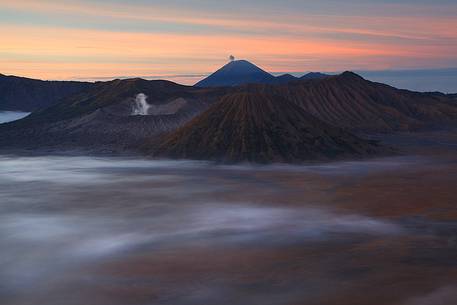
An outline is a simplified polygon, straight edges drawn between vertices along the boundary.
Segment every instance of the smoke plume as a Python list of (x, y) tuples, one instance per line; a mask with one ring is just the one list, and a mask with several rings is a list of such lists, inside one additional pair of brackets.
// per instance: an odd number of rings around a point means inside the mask
[(147, 97), (145, 94), (141, 93), (139, 93), (136, 97), (132, 112), (132, 115), (148, 115), (149, 109), (151, 106), (146, 102)]

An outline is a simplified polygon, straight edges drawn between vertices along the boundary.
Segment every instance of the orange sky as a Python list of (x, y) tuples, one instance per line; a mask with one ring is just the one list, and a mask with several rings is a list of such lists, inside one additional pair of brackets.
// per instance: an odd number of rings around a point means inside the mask
[(367, 5), (361, 6), (354, 0), (353, 10), (349, 1), (340, 9), (317, 5), (306, 1), (285, 1), (281, 10), (269, 2), (250, 1), (234, 2), (245, 6), (245, 10), (231, 10), (206, 1), (188, 1), (172, 0), (167, 7), (155, 1), (106, 1), (42, 1), (22, 0), (18, 2), (0, 0), (0, 73), (25, 76), (44, 79), (94, 79), (127, 76), (176, 79), (189, 84), (199, 77), (223, 65), (230, 54), (252, 61), (271, 72), (288, 72), (429, 68), (457, 67), (457, 19), (451, 12), (457, 12), (457, 6), (450, 1), (445, 1), (438, 7), (423, 1), (415, 5), (408, 1), (398, 4), (385, 3), (381, 1), (366, 1)]

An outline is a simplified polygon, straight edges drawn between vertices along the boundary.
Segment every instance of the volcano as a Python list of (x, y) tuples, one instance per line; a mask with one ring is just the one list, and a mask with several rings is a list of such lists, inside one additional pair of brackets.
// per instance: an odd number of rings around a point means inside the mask
[(195, 85), (197, 87), (210, 87), (235, 86), (245, 84), (253, 83), (272, 84), (276, 82), (276, 78), (272, 75), (246, 60), (235, 60), (237, 61), (232, 61)]
[(326, 77), (329, 75), (316, 72), (309, 73), (299, 78), (289, 74), (285, 74), (277, 76), (276, 77), (248, 61), (244, 60), (238, 60), (236, 61), (232, 61), (221, 68), (206, 78), (194, 85), (197, 87), (231, 87), (250, 84), (285, 84), (302, 79), (303, 80), (318, 79)]
[(363, 140), (344, 130), (330, 125), (314, 117), (295, 104), (279, 96), (270, 95), (259, 93), (236, 93), (227, 95), (207, 110), (177, 130), (163, 137), (157, 147), (152, 148), (152, 154), (157, 157), (211, 160), (226, 162), (239, 162), (243, 161), (264, 163), (275, 162), (297, 162), (309, 160), (336, 158), (346, 156), (366, 156), (379, 152), (380, 148), (375, 142)]

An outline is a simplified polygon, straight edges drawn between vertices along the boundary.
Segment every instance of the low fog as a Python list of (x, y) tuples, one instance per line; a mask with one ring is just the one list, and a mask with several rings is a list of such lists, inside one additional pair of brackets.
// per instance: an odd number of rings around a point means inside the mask
[[(301, 187), (295, 188), (296, 181), (309, 181), (309, 185), (321, 185), (325, 179), (345, 180), (344, 176), (349, 174), (355, 179), (385, 171), (397, 171), (424, 161), (416, 158), (391, 158), (359, 162), (339, 162), (325, 165), (293, 166), (272, 165), (263, 167), (250, 165), (222, 166), (204, 162), (182, 161), (162, 161), (120, 158), (102, 158), (75, 156), (53, 156), (31, 157), (1, 156), (0, 186), (0, 299), (7, 300), (6, 304), (25, 304), (40, 296), (45, 304), (59, 304), (56, 300), (66, 295), (63, 291), (85, 285), (86, 281), (102, 280), (95, 270), (110, 262), (122, 265), (146, 255), (151, 260), (162, 260), (164, 256), (182, 265), (195, 251), (207, 254), (222, 251), (226, 253), (259, 250), (263, 253), (292, 248), (311, 249), (325, 244), (335, 247), (379, 239), (396, 239), (419, 233), (417, 222), (374, 217), (326, 204), (328, 200), (316, 197)], [(211, 280), (200, 282), (197, 299), (203, 302), (234, 292), (237, 284), (225, 275), (218, 275), (219, 280), (230, 281), (224, 285), (225, 292)], [(245, 298), (266, 304), (265, 293), (247, 290)], [(294, 287), (292, 292), (282, 291), (284, 295), (270, 304), (282, 304), (285, 299), (298, 297)], [(194, 304), (187, 296), (177, 298), (175, 304)], [(86, 302), (95, 296), (87, 291), (78, 301)], [(156, 275), (159, 284), (171, 275), (166, 272)], [(188, 289), (188, 284), (176, 283), (173, 289)], [(113, 304), (113, 300), (109, 298), (93, 304)], [(312, 281), (323, 283), (325, 277), (319, 276)], [(116, 280), (107, 275), (101, 282)], [(209, 265), (216, 256), (208, 260)], [(201, 294), (203, 290), (211, 295)], [(233, 304), (243, 304), (234, 300)]]
[(0, 111), (0, 124), (13, 121), (18, 120), (27, 116), (31, 113), (27, 112), (9, 111)]

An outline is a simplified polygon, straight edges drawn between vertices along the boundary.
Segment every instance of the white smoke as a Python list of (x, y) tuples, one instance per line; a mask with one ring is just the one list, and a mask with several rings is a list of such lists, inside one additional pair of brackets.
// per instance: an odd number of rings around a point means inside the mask
[(148, 115), (149, 113), (149, 109), (151, 106), (146, 102), (147, 97), (145, 94), (141, 93), (140, 93), (136, 96), (134, 105), (132, 111), (132, 115)]

